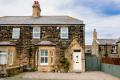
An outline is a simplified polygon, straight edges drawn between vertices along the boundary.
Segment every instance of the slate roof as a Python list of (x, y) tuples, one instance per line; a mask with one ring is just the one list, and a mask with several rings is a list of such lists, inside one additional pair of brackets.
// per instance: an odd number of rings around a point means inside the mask
[(103, 45), (107, 45), (105, 44), (110, 45), (116, 44), (117, 40), (118, 39), (97, 39), (97, 43)]
[(7, 41), (2, 41), (4, 42), (0, 42), (0, 46), (13, 46), (17, 44)]
[(38, 43), (34, 45), (39, 46), (55, 46), (55, 44), (53, 42), (49, 41), (41, 41)]
[(42, 16), (38, 17), (26, 16), (6, 16), (4, 17), (0, 17), (0, 24), (4, 24), (2, 25), (7, 24), (83, 24), (83, 21), (77, 19), (67, 16)]

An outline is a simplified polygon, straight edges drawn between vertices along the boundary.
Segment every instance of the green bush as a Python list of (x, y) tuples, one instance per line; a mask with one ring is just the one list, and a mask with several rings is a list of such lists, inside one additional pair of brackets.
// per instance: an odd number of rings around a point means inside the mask
[(62, 57), (61, 59), (60, 57), (60, 61), (59, 66), (61, 72), (68, 72), (69, 68), (69, 62), (67, 58)]

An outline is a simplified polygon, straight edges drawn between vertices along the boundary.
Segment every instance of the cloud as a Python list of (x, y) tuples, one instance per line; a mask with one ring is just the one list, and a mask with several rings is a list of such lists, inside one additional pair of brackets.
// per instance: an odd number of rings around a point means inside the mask
[(116, 0), (86, 0), (88, 1), (84, 0), (75, 0), (73, 4), (76, 6), (77, 5), (82, 5), (82, 6), (91, 8), (94, 12), (106, 15), (110, 14), (109, 15), (119, 14), (120, 12), (120, 7), (119, 9), (120, 1)]

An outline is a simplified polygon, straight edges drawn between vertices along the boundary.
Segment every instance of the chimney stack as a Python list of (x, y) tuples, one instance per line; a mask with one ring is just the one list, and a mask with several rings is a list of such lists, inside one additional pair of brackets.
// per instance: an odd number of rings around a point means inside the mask
[(93, 34), (93, 40), (96, 40), (97, 38), (97, 34), (96, 29), (94, 29)]
[(35, 17), (40, 17), (41, 10), (40, 5), (38, 1), (34, 1), (34, 3), (32, 7), (33, 7), (33, 12), (32, 16)]

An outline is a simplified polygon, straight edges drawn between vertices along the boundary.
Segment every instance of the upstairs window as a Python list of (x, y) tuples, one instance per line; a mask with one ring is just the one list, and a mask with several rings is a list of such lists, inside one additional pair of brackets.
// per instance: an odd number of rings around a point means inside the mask
[(60, 34), (61, 39), (68, 39), (68, 27), (61, 27)]
[(33, 38), (36, 39), (40, 39), (40, 27), (33, 27)]
[(19, 39), (20, 35), (20, 28), (13, 28), (12, 37), (14, 39)]

